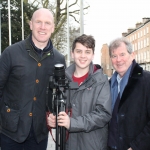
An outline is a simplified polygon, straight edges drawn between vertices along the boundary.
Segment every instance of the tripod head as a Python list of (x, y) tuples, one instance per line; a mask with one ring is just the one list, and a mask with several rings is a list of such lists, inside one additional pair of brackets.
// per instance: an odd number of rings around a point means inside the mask
[[(78, 89), (78, 84), (75, 82), (71, 82), (66, 78), (65, 73), (65, 68), (63, 64), (57, 64), (55, 65), (54, 66), (54, 74), (50, 76), (49, 81), (49, 89), (51, 89), (53, 94), (51, 95), (53, 96), (52, 103), (52, 112), (55, 113), (55, 106), (59, 105), (60, 102), (64, 102), (62, 103), (66, 104), (66, 100), (67, 96), (66, 97), (65, 93), (67, 89), (69, 90)], [(56, 100), (58, 101), (58, 104), (55, 103), (57, 103)]]

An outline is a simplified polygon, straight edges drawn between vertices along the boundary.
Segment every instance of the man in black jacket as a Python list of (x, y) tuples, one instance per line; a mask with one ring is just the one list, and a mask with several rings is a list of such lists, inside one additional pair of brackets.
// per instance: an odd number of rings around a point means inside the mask
[(110, 123), (109, 134), (108, 145), (111, 150), (150, 150), (150, 93), (150, 72), (145, 71), (135, 62), (134, 58), (134, 54), (131, 43), (124, 38), (118, 38), (111, 43), (109, 47), (109, 52), (113, 67), (117, 71), (113, 75), (110, 80), (111, 84), (112, 108), (112, 118)]
[(52, 13), (47, 9), (42, 8), (36, 11), (35, 11), (30, 22), (30, 28), (32, 31), (31, 35), (26, 39), (10, 46), (5, 49), (1, 56), (0, 63), (0, 111), (2, 122), (2, 129), (1, 144), (2, 150), (46, 150), (47, 146), (48, 135), (48, 131), (46, 121), (46, 91), (49, 80), (49, 76), (53, 73), (54, 64), (61, 63), (65, 65), (65, 60), (63, 55), (62, 55), (54, 48), (50, 38), (54, 30), (54, 19)]

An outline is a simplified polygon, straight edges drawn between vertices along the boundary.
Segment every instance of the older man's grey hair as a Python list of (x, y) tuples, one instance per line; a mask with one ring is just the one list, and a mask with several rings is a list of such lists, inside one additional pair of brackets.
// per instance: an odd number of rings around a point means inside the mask
[(128, 38), (122, 37), (120, 38), (118, 38), (112, 41), (109, 46), (109, 54), (111, 58), (111, 52), (115, 49), (116, 49), (122, 45), (120, 44), (124, 43), (126, 46), (128, 53), (131, 54), (133, 52), (132, 45), (127, 39)]

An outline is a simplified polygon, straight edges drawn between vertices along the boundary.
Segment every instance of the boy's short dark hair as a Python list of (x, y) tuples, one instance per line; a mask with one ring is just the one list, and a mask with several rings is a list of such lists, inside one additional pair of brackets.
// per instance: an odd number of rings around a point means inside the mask
[(73, 52), (76, 46), (76, 43), (80, 43), (86, 47), (89, 48), (91, 48), (93, 51), (94, 54), (95, 46), (95, 38), (94, 40), (93, 36), (84, 34), (80, 36), (75, 39), (72, 45), (72, 50)]

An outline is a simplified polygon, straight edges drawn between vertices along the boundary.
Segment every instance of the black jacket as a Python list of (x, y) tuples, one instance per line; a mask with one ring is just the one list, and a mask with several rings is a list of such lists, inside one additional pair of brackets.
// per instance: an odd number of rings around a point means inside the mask
[(134, 60), (130, 76), (121, 98), (118, 110), (118, 115), (117, 113), (119, 136), (117, 143), (118, 142), (119, 149), (117, 150), (127, 150), (130, 146), (134, 150), (150, 150), (150, 72), (147, 71), (143, 71), (143, 70)]
[(46, 122), (46, 89), (49, 81), (49, 77), (53, 72), (54, 64), (61, 63), (65, 64), (65, 60), (63, 56), (55, 49), (48, 51), (43, 54), (41, 59), (31, 45), (28, 38), (25, 40), (17, 43), (5, 49), (1, 56), (0, 63), (0, 91), (1, 107), (0, 111), (2, 120), (2, 133), (9, 137), (18, 142), (23, 142), (27, 137), (30, 131), (32, 123), (33, 125), (33, 129), (38, 142), (42, 140), (47, 137), (48, 133)]

